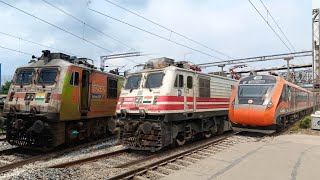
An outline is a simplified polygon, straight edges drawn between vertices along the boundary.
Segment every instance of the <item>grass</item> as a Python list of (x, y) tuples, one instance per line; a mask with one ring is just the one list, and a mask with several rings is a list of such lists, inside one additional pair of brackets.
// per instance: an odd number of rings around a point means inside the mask
[(306, 117), (299, 122), (299, 127), (305, 129), (311, 128), (311, 120), (312, 120), (310, 116), (308, 116)]
[(300, 128), (300, 121), (299, 121), (295, 123), (294, 123), (290, 129), (290, 131), (295, 131), (295, 132), (299, 130)]
[(296, 132), (300, 130), (301, 129), (306, 129), (311, 128), (311, 117), (309, 116), (307, 116), (301, 120), (294, 123), (289, 129), (291, 132)]

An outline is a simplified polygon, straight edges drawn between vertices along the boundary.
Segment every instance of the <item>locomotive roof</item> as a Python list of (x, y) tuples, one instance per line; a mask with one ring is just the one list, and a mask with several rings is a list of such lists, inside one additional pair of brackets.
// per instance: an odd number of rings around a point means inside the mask
[(101, 71), (97, 69), (88, 67), (82, 64), (78, 64), (72, 63), (63, 59), (53, 59), (48, 62), (43, 61), (45, 60), (40, 59), (32, 63), (18, 67), (18, 69), (23, 68), (35, 68), (52, 67), (65, 67), (74, 66), (89, 70), (96, 71), (94, 72), (99, 72), (105, 74), (107, 74), (113, 76), (117, 76), (122, 77), (122, 76), (106, 72)]
[[(312, 92), (304, 88), (300, 87), (300, 86), (290, 82), (286, 80), (282, 77), (281, 76), (277, 76), (266, 74), (262, 74), (264, 75), (253, 75), (256, 76), (268, 76), (276, 78), (277, 81), (281, 80), (285, 81), (283, 82), (288, 85), (296, 88), (303, 91), (307, 92), (312, 93)], [(246, 78), (245, 76), (244, 78)]]
[(169, 66), (167, 67), (155, 69), (144, 69), (140, 71), (132, 73), (127, 74), (129, 75), (142, 73), (153, 72), (154, 72), (166, 70), (177, 70), (182, 71), (189, 72), (202, 75), (205, 76), (216, 77), (218, 78), (230, 80), (237, 81), (237, 80), (226, 77), (221, 76), (217, 75), (210, 74), (197, 71), (196, 71), (189, 69), (182, 68), (175, 66)]

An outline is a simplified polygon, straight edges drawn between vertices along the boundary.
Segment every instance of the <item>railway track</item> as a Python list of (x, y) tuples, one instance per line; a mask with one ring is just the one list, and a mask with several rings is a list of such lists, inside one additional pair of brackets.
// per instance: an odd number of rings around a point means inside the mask
[[(236, 135), (240, 132), (234, 132), (214, 139), (214, 140), (203, 142), (196, 145), (192, 144), (192, 146), (186, 150), (166, 156), (163, 156), (163, 158), (157, 158), (164, 154), (171, 154), (167, 152), (163, 152), (163, 154), (159, 154), (151, 156), (146, 157), (132, 162), (123, 164), (115, 167), (118, 168), (125, 168), (130, 169), (112, 177), (108, 177), (108, 179), (156, 179), (164, 177), (169, 174), (175, 171), (183, 168), (209, 156), (211, 156), (217, 153), (234, 145), (242, 142), (259, 141), (262, 137), (249, 137), (238, 135)], [(143, 165), (136, 166), (141, 163)], [(146, 162), (150, 161), (150, 164)], [(151, 160), (156, 160), (152, 162)]]
[(53, 165), (54, 166), (49, 166), (49, 168), (64, 168), (80, 164), (86, 163), (97, 160), (103, 158), (109, 158), (115, 156), (117, 156), (130, 151), (129, 149), (121, 149), (119, 150), (110, 152), (94, 156), (73, 161), (71, 161), (64, 163)]
[[(91, 163), (97, 161), (101, 162), (98, 164), (103, 164), (103, 161), (119, 161), (114, 165), (108, 168), (109, 164), (105, 166), (107, 168), (121, 170), (122, 174), (112, 177), (108, 177), (108, 179), (122, 179), (141, 178), (143, 177), (144, 179), (150, 175), (161, 177), (175, 170), (165, 168), (166, 165), (179, 167), (176, 170), (184, 166), (192, 164), (199, 160), (212, 155), (223, 150), (232, 146), (235, 144), (243, 142), (250, 142), (259, 140), (263, 137), (258, 137), (258, 139), (256, 135), (250, 136), (252, 137), (238, 135), (240, 132), (232, 132), (215, 138), (198, 141), (191, 144), (189, 144), (177, 148), (160, 151), (156, 153), (152, 153), (144, 151), (144, 156), (131, 160), (127, 157), (135, 153), (137, 152), (127, 149), (123, 149), (98, 155), (76, 160), (50, 166), (48, 168), (64, 168), (87, 163)], [(121, 161), (122, 156), (126, 157), (126, 161)], [(156, 168), (159, 172), (154, 171)], [(174, 165), (172, 164), (177, 163)]]
[[(22, 166), (33, 163), (37, 161), (42, 161), (51, 159), (76, 150), (79, 149), (94, 145), (111, 139), (114, 137), (102, 139), (87, 143), (82, 144), (74, 147), (59, 149), (61, 150), (56, 150), (48, 153), (34, 154), (31, 155), (31, 157), (28, 157), (24, 159), (13, 162), (11, 162), (2, 166), (0, 166), (0, 173), (3, 173)], [(14, 154), (22, 148), (17, 147), (15, 148), (7, 149), (0, 151), (0, 154), (1, 156), (5, 154)]]

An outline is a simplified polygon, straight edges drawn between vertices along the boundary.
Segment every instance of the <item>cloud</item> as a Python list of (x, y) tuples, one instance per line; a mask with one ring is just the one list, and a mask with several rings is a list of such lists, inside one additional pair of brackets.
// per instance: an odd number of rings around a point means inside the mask
[[(205, 0), (201, 1), (181, 0), (148, 0), (131, 1), (127, 0), (119, 0), (114, 2), (187, 36), (217, 50), (236, 58), (273, 54), (288, 52), (286, 48), (270, 29), (253, 8), (248, 1), (219, 1)], [(137, 62), (142, 63), (152, 57), (160, 57), (165, 56), (180, 60), (186, 55), (186, 59), (198, 63), (217, 61), (216, 59), (177, 45), (102, 16), (90, 11), (88, 7), (115, 17), (165, 37), (212, 55), (225, 59), (226, 57), (210, 50), (135, 16), (112, 5), (103, 0), (91, 0), (88, 6), (88, 0), (80, 0), (76, 1), (70, 0), (48, 0), (49, 2), (118, 40), (124, 42), (127, 46), (119, 43), (101, 34), (41, 1), (23, 0), (19, 1), (7, 1), (17, 7), (37, 16), (80, 37), (84, 37), (90, 41), (114, 52), (126, 52), (135, 49), (151, 56), (131, 58)], [(104, 50), (29, 16), (0, 3), (0, 20), (1, 31), (40, 43), (70, 52), (79, 56), (85, 56), (97, 60), (103, 55), (111, 53)], [(285, 0), (281, 1), (271, 0), (265, 0), (266, 5), (285, 32), (297, 51), (311, 49), (311, 19), (310, 12), (311, 2), (296, 0)], [(16, 67), (27, 63), (31, 57), (6, 50), (0, 48), (0, 61), (3, 67), (3, 74), (12, 75)], [(16, 39), (0, 35), (0, 45), (30, 53), (39, 56), (43, 47), (35, 45)], [(117, 59), (106, 62), (111, 64), (124, 65), (131, 69), (135, 64), (124, 59)], [(284, 65), (285, 61), (255, 63), (251, 66), (258, 67)], [(259, 8), (262, 14), (267, 15), (260, 1), (251, 1)], [(210, 68), (205, 71), (218, 70), (220, 68)], [(310, 59), (304, 58), (305, 62), (310, 61)], [(296, 60), (292, 63), (301, 63)], [(98, 60), (95, 66), (99, 66)]]

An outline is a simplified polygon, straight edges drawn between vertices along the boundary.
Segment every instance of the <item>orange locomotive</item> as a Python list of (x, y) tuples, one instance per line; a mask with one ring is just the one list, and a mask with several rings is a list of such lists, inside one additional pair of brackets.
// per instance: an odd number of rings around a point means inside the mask
[(11, 144), (25, 147), (45, 150), (53, 148), (62, 144), (69, 144), (79, 140), (99, 137), (107, 134), (109, 129), (108, 125), (110, 121), (115, 115), (115, 109), (123, 78), (117, 75), (103, 72), (98, 70), (92, 65), (88, 63), (89, 59), (72, 57), (61, 53), (55, 53), (45, 50), (40, 58), (33, 60), (27, 65), (18, 68), (15, 74), (4, 106), (3, 115), (6, 121), (7, 141)]
[(307, 90), (285, 80), (281, 77), (268, 75), (260, 75), (256, 76), (251, 76), (243, 78), (239, 81), (234, 89), (230, 99), (229, 112), (229, 117), (235, 130), (240, 130), (265, 133), (269, 134), (282, 129), (289, 123), (291, 123), (300, 118), (312, 112), (313, 108), (319, 106), (319, 96), (313, 97), (313, 93)]

